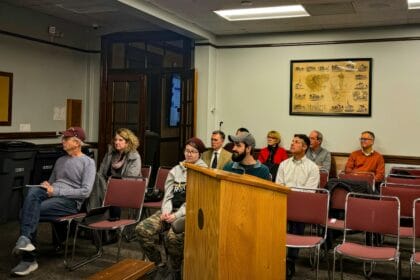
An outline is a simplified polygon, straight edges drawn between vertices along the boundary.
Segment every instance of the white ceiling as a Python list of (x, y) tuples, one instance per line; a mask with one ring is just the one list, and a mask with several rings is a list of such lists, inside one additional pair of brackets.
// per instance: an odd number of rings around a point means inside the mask
[[(285, 32), (336, 29), (341, 28), (353, 28), (416, 24), (420, 23), (420, 10), (408, 10), (406, 0), (281, 0), (277, 1), (259, 0), (252, 0), (252, 7), (260, 7), (291, 4), (302, 4), (311, 15), (310, 17), (280, 19), (257, 21), (243, 21), (229, 22), (213, 13), (213, 10), (244, 7), (239, 0), (124, 0), (120, 2), (127, 2), (148, 8), (142, 11), (123, 4), (116, 0), (1, 0), (12, 5), (28, 8), (76, 23), (87, 26), (97, 25), (106, 33), (122, 31), (137, 31), (167, 29), (174, 30), (174, 24), (179, 21), (195, 27), (215, 36), (262, 33)], [(156, 11), (151, 14), (149, 10)]]

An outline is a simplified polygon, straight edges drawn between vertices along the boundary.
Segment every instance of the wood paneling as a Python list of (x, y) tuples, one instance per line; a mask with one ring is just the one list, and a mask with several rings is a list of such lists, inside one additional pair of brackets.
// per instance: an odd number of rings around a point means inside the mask
[(133, 259), (125, 259), (108, 268), (97, 273), (96, 273), (86, 279), (93, 280), (99, 280), (103, 279), (110, 280), (128, 280), (147, 279), (146, 274), (150, 272), (155, 266), (154, 263)]
[(67, 99), (67, 103), (66, 128), (75, 127), (81, 127), (82, 125), (82, 100), (72, 99)]
[[(187, 210), (184, 253), (184, 279), (284, 279), (286, 254), (285, 240), (286, 228), (286, 203), (288, 188), (273, 183), (253, 176), (235, 174), (218, 170), (209, 169), (187, 164), (188, 172)], [(202, 225), (200, 229), (200, 211), (202, 215)]]

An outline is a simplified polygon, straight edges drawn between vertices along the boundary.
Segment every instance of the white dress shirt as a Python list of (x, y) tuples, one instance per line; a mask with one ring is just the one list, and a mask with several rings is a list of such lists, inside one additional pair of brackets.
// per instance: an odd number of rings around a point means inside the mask
[(319, 168), (315, 163), (304, 156), (301, 160), (296, 160), (292, 157), (282, 162), (281, 163), (278, 170), (276, 179), (276, 183), (285, 185), (289, 187), (302, 188), (311, 188), (313, 189), (318, 188), (320, 179)]

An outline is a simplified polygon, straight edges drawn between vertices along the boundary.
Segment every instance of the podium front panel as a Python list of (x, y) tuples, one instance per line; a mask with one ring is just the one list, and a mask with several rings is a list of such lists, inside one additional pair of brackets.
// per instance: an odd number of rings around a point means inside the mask
[(187, 184), (187, 210), (184, 253), (184, 279), (280, 279), (284, 279), (286, 252), (285, 242), (286, 234), (286, 204), (287, 194), (269, 189), (254, 186), (252, 182), (246, 183), (213, 176), (189, 168)]

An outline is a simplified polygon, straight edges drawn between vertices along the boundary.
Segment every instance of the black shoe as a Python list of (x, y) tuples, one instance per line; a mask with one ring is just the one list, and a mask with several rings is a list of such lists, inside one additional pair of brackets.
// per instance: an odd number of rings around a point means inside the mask
[(293, 260), (289, 259), (287, 259), (286, 262), (286, 278), (287, 280), (291, 280), (295, 274), (295, 262)]

